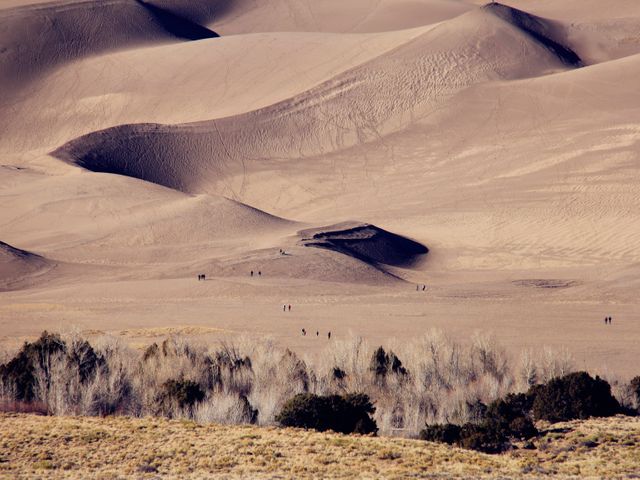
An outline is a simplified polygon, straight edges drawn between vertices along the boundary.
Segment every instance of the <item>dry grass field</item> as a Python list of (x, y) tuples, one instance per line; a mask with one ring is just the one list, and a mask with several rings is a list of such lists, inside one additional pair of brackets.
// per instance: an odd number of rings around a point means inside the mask
[(191, 422), (154, 419), (67, 417), (51, 417), (17, 414), (0, 414), (0, 478), (172, 478), (509, 478), (637, 478), (640, 461), (640, 419), (619, 416), (608, 419), (597, 419), (542, 426), (543, 435), (535, 441), (536, 449), (519, 448), (506, 454), (493, 456), (415, 440), (352, 436), (270, 427), (199, 425)]

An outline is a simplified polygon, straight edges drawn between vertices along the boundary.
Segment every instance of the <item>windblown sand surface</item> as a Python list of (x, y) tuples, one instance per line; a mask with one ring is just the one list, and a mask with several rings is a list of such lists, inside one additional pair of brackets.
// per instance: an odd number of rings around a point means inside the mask
[[(524, 348), (568, 348), (579, 367), (625, 376), (638, 373), (633, 362), (640, 353), (640, 168), (640, 7), (636, 0), (511, 0), (496, 4), (458, 0), (264, 0), (33, 1), (9, 0), (0, 5), (0, 344), (13, 345), (46, 329), (111, 333), (137, 343), (176, 329), (209, 341), (236, 334), (267, 336), (310, 356), (328, 340), (298, 336), (301, 328), (332, 332), (334, 338), (360, 334), (375, 342), (411, 338), (435, 327), (464, 340), (479, 330), (490, 332), (515, 355)], [(612, 315), (614, 324), (605, 326), (602, 317)]]

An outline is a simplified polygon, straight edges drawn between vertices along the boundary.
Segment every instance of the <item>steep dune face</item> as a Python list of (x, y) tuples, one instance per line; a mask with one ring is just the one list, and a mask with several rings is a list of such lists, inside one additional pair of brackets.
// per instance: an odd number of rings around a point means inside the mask
[(124, 125), (83, 136), (59, 148), (52, 155), (93, 171), (127, 175), (191, 193), (206, 191), (242, 198), (245, 176), (253, 167), (251, 162), (267, 159), (298, 158), (330, 153), (381, 138), (441, 109), (453, 95), (469, 86), (493, 80), (522, 78), (564, 69), (569, 49), (560, 51), (553, 40), (540, 41), (547, 25), (540, 19), (531, 19), (520, 12), (512, 12), (516, 19), (504, 20), (491, 9), (480, 9), (435, 27), (391, 52), (334, 78), (304, 93), (269, 107), (246, 114), (207, 122), (174, 126), (162, 125)]
[(84, 1), (68, 3), (62, 2), (40, 5), (31, 5), (13, 9), (0, 10), (0, 36), (3, 46), (0, 52), (0, 81), (6, 93), (23, 86), (27, 82), (60, 65), (84, 57), (111, 50), (154, 42), (204, 39), (217, 36), (213, 31), (145, 1), (110, 0), (98, 2)]
[(0, 291), (12, 290), (20, 288), (33, 281), (34, 278), (45, 273), (56, 264), (36, 254), (23, 250), (19, 249), (0, 241)]
[[(237, 35), (193, 42), (181, 42), (108, 53), (71, 63), (33, 82), (20, 101), (0, 105), (0, 153), (13, 154), (34, 149), (51, 150), (81, 135), (122, 124), (143, 122), (184, 123), (236, 115), (268, 106), (301, 93), (333, 77), (381, 55), (418, 36), (422, 29), (374, 35), (294, 33)], [(260, 78), (247, 89), (247, 79)], [(25, 135), (24, 131), (37, 131), (38, 135)]]
[(402, 236), (389, 232), (374, 225), (357, 223), (345, 223), (336, 225), (305, 230), (298, 233), (302, 238), (301, 243), (305, 246), (325, 249), (335, 251), (356, 258), (369, 264), (383, 268), (383, 266), (392, 266), (405, 268), (414, 266), (421, 261), (428, 252), (428, 248), (421, 244)]

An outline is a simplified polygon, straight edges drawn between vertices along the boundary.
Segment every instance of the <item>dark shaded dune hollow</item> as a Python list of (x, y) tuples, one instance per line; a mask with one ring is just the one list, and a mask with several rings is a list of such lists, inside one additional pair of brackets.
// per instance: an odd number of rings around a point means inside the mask
[(355, 258), (368, 264), (382, 269), (386, 266), (404, 268), (416, 267), (425, 257), (430, 250), (422, 244), (408, 238), (390, 232), (371, 224), (351, 222), (347, 223), (299, 231), (300, 241), (303, 246), (331, 250)]
[(4, 242), (0, 241), (0, 291), (5, 291), (19, 289), (30, 283), (30, 279), (44, 273), (53, 267), (55, 263), (41, 256), (28, 251), (16, 248)]
[(25, 82), (39, 78), (49, 70), (78, 59), (114, 50), (130, 48), (140, 45), (161, 42), (189, 41), (217, 37), (215, 32), (172, 11), (142, 0), (109, 0), (111, 1), (66, 3), (57, 2), (19, 7), (0, 11), (0, 83), (6, 88), (21, 88)]
[(488, 3), (483, 8), (529, 35), (551, 52), (566, 65), (574, 67), (579, 67), (583, 66), (583, 62), (576, 52), (567, 45), (563, 44), (562, 39), (563, 35), (561, 26), (550, 20), (542, 18), (515, 8), (498, 3)]

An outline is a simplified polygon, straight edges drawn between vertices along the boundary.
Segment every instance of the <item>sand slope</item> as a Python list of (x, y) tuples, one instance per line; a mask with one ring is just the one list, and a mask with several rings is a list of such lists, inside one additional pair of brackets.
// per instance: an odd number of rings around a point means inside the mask
[(156, 125), (126, 125), (90, 134), (75, 140), (55, 151), (53, 155), (93, 171), (123, 174), (191, 193), (209, 191), (242, 198), (247, 161), (274, 158), (288, 158), (318, 155), (365, 143), (398, 130), (416, 120), (434, 113), (455, 93), (468, 86), (491, 80), (534, 76), (580, 64), (580, 59), (568, 48), (552, 40), (552, 25), (523, 13), (501, 7), (488, 7), (465, 15), (435, 27), (393, 51), (288, 100), (248, 114), (189, 125), (174, 126)]
[[(636, 292), (640, 276), (640, 193), (637, 160), (640, 149), (640, 14), (635, 0), (515, 0), (483, 7), (481, 1), (413, 0), (296, 1), (272, 0), (107, 2), (77, 1), (51, 3), (9, 0), (0, 9), (1, 69), (0, 134), (0, 239), (59, 264), (55, 274), (0, 295), (0, 327), (11, 339), (33, 334), (52, 325), (115, 332), (158, 332), (180, 325), (209, 332), (208, 341), (233, 333), (267, 336), (312, 356), (321, 345), (299, 338), (300, 327), (331, 330), (338, 340), (352, 333), (376, 342), (415, 337), (434, 327), (467, 341), (476, 330), (492, 333), (517, 356), (524, 349), (568, 347), (582, 367), (634, 376), (640, 313)], [(195, 34), (186, 35), (167, 27), (153, 7), (185, 20)], [(603, 331), (603, 316), (614, 316), (613, 326)], [(282, 304), (294, 304), (293, 315), (283, 316)], [(223, 36), (192, 41), (212, 31)], [(428, 245), (428, 256), (413, 249)]]
[(0, 241), (0, 291), (4, 291), (21, 288), (34, 283), (35, 277), (42, 275), (55, 266), (54, 263), (36, 254), (13, 247), (10, 245)]
[(0, 36), (3, 40), (3, 48), (0, 52), (0, 80), (6, 93), (23, 86), (25, 82), (38, 77), (48, 70), (76, 59), (114, 49), (161, 41), (194, 40), (218, 36), (213, 31), (145, 1), (108, 0), (99, 2), (86, 1), (49, 3), (42, 5), (29, 5), (14, 9), (0, 10)]

